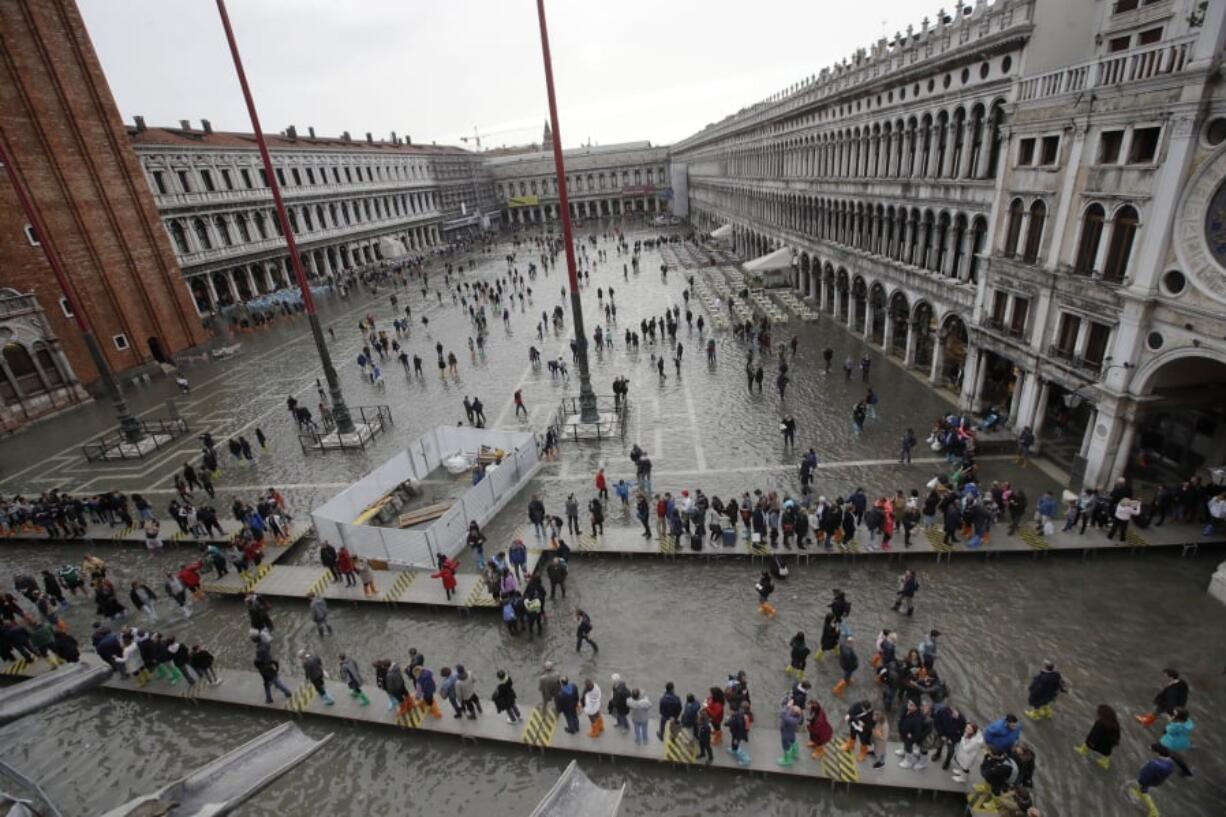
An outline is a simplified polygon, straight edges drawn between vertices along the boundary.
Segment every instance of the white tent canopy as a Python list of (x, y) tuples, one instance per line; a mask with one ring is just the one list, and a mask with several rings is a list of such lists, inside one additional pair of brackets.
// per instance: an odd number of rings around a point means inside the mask
[(733, 233), (733, 228), (731, 224), (726, 224), (720, 227), (719, 227), (711, 232), (711, 237), (717, 239), (722, 239), (731, 238)]
[(389, 237), (382, 237), (379, 241), (379, 248), (382, 259), (387, 260), (393, 260), (408, 255), (408, 251), (400, 240)]
[(767, 254), (748, 262), (743, 265), (744, 270), (748, 272), (764, 272), (790, 269), (792, 265), (792, 250), (787, 247), (783, 247)]

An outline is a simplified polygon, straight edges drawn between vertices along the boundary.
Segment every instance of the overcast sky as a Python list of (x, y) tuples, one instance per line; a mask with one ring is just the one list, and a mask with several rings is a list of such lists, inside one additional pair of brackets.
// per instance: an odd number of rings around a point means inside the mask
[[(547, 112), (535, 0), (230, 0), (228, 7), (265, 130), (314, 126), (320, 135), (409, 134), (416, 141), (456, 144), (479, 127), (486, 147), (538, 141)], [(910, 0), (861, 0), (844, 4), (797, 0), (550, 0), (547, 7), (562, 129), (566, 146), (647, 139), (657, 144), (674, 142), (876, 41), (936, 13), (942, 2), (923, 4)], [(143, 114), (150, 125), (175, 125), (182, 119), (210, 119), (215, 129), (250, 130), (213, 0), (78, 0), (124, 120)]]

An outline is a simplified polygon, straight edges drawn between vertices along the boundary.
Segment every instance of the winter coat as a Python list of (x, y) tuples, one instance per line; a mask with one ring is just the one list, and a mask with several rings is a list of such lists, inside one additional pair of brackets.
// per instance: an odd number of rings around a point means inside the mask
[(972, 771), (975, 765), (982, 760), (983, 755), (984, 739), (982, 731), (977, 731), (974, 735), (968, 738), (964, 736), (958, 742), (954, 750), (954, 764), (966, 773)]
[(966, 717), (959, 712), (956, 717), (949, 706), (940, 705), (935, 708), (933, 715), (933, 726), (937, 734), (942, 738), (953, 741), (958, 741), (964, 732), (966, 724)]
[(658, 709), (661, 719), (667, 721), (676, 719), (681, 716), (683, 709), (682, 701), (675, 693), (665, 692), (660, 699)]
[(345, 683), (352, 686), (361, 687), (364, 683), (361, 675), (359, 666), (356, 660), (351, 656), (348, 656), (340, 662), (340, 676)]
[(435, 694), (436, 688), (436, 683), (432, 671), (424, 667), (422, 667), (417, 674), (415, 680), (416, 689), (419, 695), (424, 698), (430, 698)]
[(583, 705), (584, 713), (590, 717), (593, 717), (601, 713), (602, 694), (598, 685), (593, 684), (592, 690), (585, 690), (583, 694)]
[(619, 681), (613, 686), (608, 708), (610, 714), (625, 716), (629, 714), (630, 709), (628, 704), (630, 692), (628, 688), (624, 682)]
[(829, 742), (833, 736), (833, 729), (828, 721), (825, 711), (819, 708), (815, 711), (810, 710), (807, 731), (808, 729), (809, 741), (820, 747)]
[(991, 723), (983, 729), (984, 742), (990, 747), (998, 751), (1007, 752), (1018, 742), (1022, 730), (1020, 724), (1010, 729), (1005, 719), (1001, 718)]
[(406, 693), (405, 679), (398, 663), (393, 663), (387, 668), (383, 682), (383, 687), (388, 694), (395, 698), (402, 698)]
[(650, 712), (652, 704), (648, 697), (644, 694), (640, 694), (638, 699), (631, 698), (627, 700), (627, 704), (630, 720), (636, 723), (647, 723), (650, 718)]
[(466, 671), (463, 677), (456, 676), (456, 691), (461, 701), (467, 701), (476, 696), (476, 689), (477, 679), (473, 673)]
[(1096, 721), (1084, 741), (1086, 746), (1098, 754), (1109, 757), (1115, 747), (1119, 745), (1121, 736), (1118, 726), (1112, 728), (1100, 722)]
[(323, 623), (328, 618), (328, 611), (325, 599), (321, 596), (317, 596), (310, 601), (309, 608), (312, 620), (316, 623)]
[(497, 712), (501, 713), (507, 710), (516, 703), (516, 696), (513, 686), (513, 681), (509, 675), (497, 684), (491, 699), (495, 706)]
[(782, 741), (786, 744), (790, 744), (795, 741), (797, 730), (803, 721), (803, 715), (799, 713), (794, 712), (790, 706), (785, 704), (782, 708), (780, 714), (780, 731)]
[(338, 552), (337, 559), (337, 568), (343, 574), (352, 573), (354, 568), (352, 556), (348, 549), (343, 548)]
[(1028, 705), (1035, 708), (1047, 705), (1053, 702), (1064, 688), (1064, 684), (1060, 673), (1053, 670), (1043, 670), (1036, 675), (1030, 683), (1028, 690)]
[(1187, 751), (1191, 746), (1191, 733), (1195, 728), (1193, 722), (1190, 718), (1184, 722), (1174, 721), (1168, 723), (1160, 740), (1160, 744), (1172, 752), (1180, 752)]
[(312, 655), (307, 655), (303, 663), (304, 673), (307, 679), (313, 682), (323, 680), (325, 676), (322, 660), (318, 656)]
[(538, 684), (538, 688), (544, 700), (551, 700), (557, 697), (561, 687), (559, 676), (553, 672), (546, 672), (539, 677)]
[(858, 657), (854, 650), (850, 644), (843, 644), (840, 649), (839, 656), (839, 667), (846, 673), (850, 673), (854, 672), (858, 669), (859, 663)]

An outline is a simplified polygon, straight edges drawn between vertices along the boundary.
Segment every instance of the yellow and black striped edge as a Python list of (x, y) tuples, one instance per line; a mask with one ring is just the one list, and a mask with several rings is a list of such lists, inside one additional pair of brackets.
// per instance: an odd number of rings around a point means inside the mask
[(295, 691), (285, 705), (284, 709), (294, 712), (301, 712), (305, 710), (315, 698), (317, 694), (315, 687), (307, 680)]
[(677, 540), (670, 535), (666, 534), (659, 537), (659, 553), (666, 555), (671, 555), (677, 552)]
[(468, 607), (498, 607), (498, 601), (490, 595), (489, 591), (483, 581), (479, 579), (473, 586), (466, 599), (465, 604)]
[(589, 534), (580, 534), (576, 540), (576, 549), (582, 552), (593, 552), (599, 550), (598, 540)]
[(950, 553), (957, 549), (951, 544), (945, 544), (943, 533), (934, 528), (925, 528), (923, 532), (933, 551), (940, 553)]
[(383, 594), (383, 601), (394, 601), (400, 598), (407, 589), (415, 580), (418, 574), (412, 571), (404, 571), (399, 573), (396, 579)]
[(395, 718), (396, 724), (403, 728), (410, 729), (419, 729), (423, 720), (422, 707), (416, 703), (402, 714), (398, 714)]
[(331, 581), (332, 575), (330, 570), (325, 569), (319, 578), (308, 588), (307, 592), (318, 596), (323, 594)]
[(0, 674), (11, 676), (19, 676), (25, 674), (26, 670), (38, 659), (30, 659), (18, 658), (0, 670)]
[(1039, 534), (1032, 528), (1028, 526), (1019, 527), (1018, 536), (1032, 549), (1038, 551), (1043, 551), (1050, 550), (1051, 546), (1044, 537)]
[(143, 667), (135, 674), (135, 679), (136, 685), (140, 688), (146, 687), (153, 677), (152, 672), (147, 667)]
[(823, 755), (821, 764), (823, 773), (826, 777), (839, 782), (854, 783), (859, 781), (859, 768), (852, 751), (844, 751), (831, 745)]
[(1128, 530), (1125, 539), (1127, 545), (1134, 547), (1149, 547), (1149, 542), (1138, 533), (1134, 528), (1130, 527)]
[(166, 537), (162, 537), (167, 541), (174, 543), (182, 541), (187, 535), (183, 530), (179, 530)]
[(751, 554), (755, 556), (764, 556), (769, 554), (771, 550), (764, 540), (756, 543), (750, 540), (747, 546)]
[(838, 543), (838, 547), (841, 552), (856, 554), (860, 553), (860, 547), (857, 541), (853, 538), (850, 542), (846, 540)]
[(112, 532), (112, 541), (118, 541), (124, 539), (136, 531), (136, 526), (130, 526), (116, 531)]
[(189, 700), (195, 700), (199, 699), (202, 693), (209, 685), (203, 676), (198, 676), (195, 682), (185, 688), (183, 692), (183, 697)]
[(558, 715), (551, 709), (543, 709), (535, 706), (529, 713), (522, 735), (522, 741), (528, 745), (543, 748), (550, 746), (556, 730)]
[(250, 593), (258, 584), (272, 569), (272, 564), (263, 563), (253, 570), (249, 570), (245, 573), (240, 575), (243, 581), (243, 593)]
[(679, 763), (693, 763), (697, 760), (698, 750), (697, 742), (687, 731), (671, 724), (668, 729), (664, 749), (665, 759)]

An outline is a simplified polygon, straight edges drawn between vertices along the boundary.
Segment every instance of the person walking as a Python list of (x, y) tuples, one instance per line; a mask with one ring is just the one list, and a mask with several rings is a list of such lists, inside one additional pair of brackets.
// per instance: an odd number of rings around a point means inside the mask
[(1173, 716), (1176, 710), (1186, 707), (1188, 699), (1189, 689), (1187, 682), (1180, 677), (1180, 673), (1176, 670), (1171, 668), (1163, 669), (1164, 685), (1155, 696), (1153, 700), (1154, 708), (1150, 712), (1134, 716), (1137, 721), (1145, 726), (1152, 725), (1156, 719), (1158, 714)]
[(578, 536), (581, 531), (579, 520), (579, 504), (574, 494), (570, 493), (567, 497), (564, 504), (564, 508), (567, 521), (567, 530), (568, 534)]
[(367, 706), (370, 702), (368, 697), (362, 688), (363, 681), (357, 661), (352, 657), (342, 652), (339, 656), (339, 673), (341, 678), (348, 686), (351, 698), (355, 698), (361, 706)]
[(1191, 748), (1191, 734), (1195, 727), (1188, 711), (1183, 708), (1178, 708), (1165, 728), (1164, 732), (1159, 741), (1160, 745), (1167, 749), (1172, 760), (1180, 770), (1184, 778), (1193, 776), (1190, 767), (1184, 759), (1182, 754)]
[(832, 693), (841, 698), (847, 687), (853, 683), (853, 677), (859, 666), (859, 660), (854, 648), (854, 640), (853, 636), (847, 636), (838, 647), (838, 658), (842, 679), (836, 683)]
[(714, 758), (712, 750), (712, 729), (710, 717), (705, 710), (698, 710), (694, 732), (699, 748), (699, 753), (696, 760), (701, 760), (705, 758), (708, 765), (712, 763)]
[(816, 699), (809, 699), (807, 703), (807, 720), (808, 748), (812, 749), (811, 757), (815, 759), (820, 759), (825, 755), (826, 745), (833, 739), (833, 729), (829, 722), (825, 711)]
[(895, 602), (890, 608), (896, 612), (901, 612), (901, 607), (906, 604), (906, 616), (912, 616), (914, 611), (914, 597), (919, 588), (919, 584), (915, 573), (912, 569), (908, 569), (899, 577)]
[(776, 614), (776, 608), (769, 603), (769, 597), (774, 591), (774, 585), (769, 571), (763, 571), (755, 586), (759, 599), (759, 612), (769, 618), (773, 618)]
[(1150, 794), (1151, 790), (1163, 785), (1174, 771), (1175, 765), (1168, 750), (1159, 743), (1153, 743), (1151, 747), (1152, 756), (1144, 765), (1138, 773), (1136, 783), (1129, 788), (1129, 793), (1138, 799), (1147, 809), (1147, 817), (1159, 817), (1160, 813)]
[(329, 570), (333, 582), (339, 581), (341, 577), (338, 565), (338, 554), (335, 547), (328, 541), (324, 540), (321, 545), (319, 553), (320, 563)]
[(457, 664), (455, 668), (455, 695), (458, 700), (461, 709), (470, 720), (476, 720), (478, 715), (482, 712), (479, 696), (476, 689), (477, 679), (475, 675), (467, 670), (463, 665)]
[(1079, 755), (1086, 756), (1093, 752), (1095, 756), (1094, 760), (1102, 769), (1110, 769), (1111, 754), (1121, 741), (1121, 731), (1116, 712), (1110, 705), (1100, 704), (1097, 708), (1095, 721), (1083, 742), (1073, 748)]
[(917, 442), (916, 436), (912, 428), (907, 428), (903, 434), (900, 441), (900, 449), (899, 462), (905, 464), (911, 464), (912, 460), (912, 451)]
[[(603, 536), (604, 509), (600, 497), (593, 497), (589, 504), (590, 519), (593, 539), (598, 535)], [(607, 489), (604, 493), (607, 495)]]
[(526, 420), (528, 416), (528, 412), (525, 405), (523, 396), (522, 389), (516, 389), (513, 396), (516, 417), (520, 417), (521, 411)]
[(538, 539), (543, 539), (545, 536), (545, 525), (546, 511), (542, 501), (538, 495), (533, 495), (528, 505), (527, 511), (529, 520), (534, 525), (534, 530)]
[(458, 584), (456, 577), (456, 572), (459, 567), (458, 563), (439, 553), (439, 568), (435, 573), (431, 574), (431, 578), (436, 578), (440, 579), (445, 593), (446, 599), (450, 602)]
[(1049, 719), (1053, 716), (1051, 705), (1061, 692), (1067, 692), (1067, 688), (1061, 674), (1056, 670), (1052, 661), (1045, 659), (1041, 671), (1031, 680), (1028, 690), (1028, 708), (1024, 711), (1025, 715), (1033, 720), (1044, 719)]
[(576, 608), (574, 616), (577, 623), (576, 636), (576, 652), (580, 652), (585, 641), (591, 646), (594, 654), (598, 652), (598, 646), (590, 637), (593, 628), (590, 617), (582, 608)]
[(785, 669), (786, 673), (797, 681), (804, 681), (805, 675), (807, 658), (812, 653), (806, 642), (804, 631), (798, 631), (789, 642), (790, 654), (789, 664)]
[(541, 709), (547, 711), (550, 704), (556, 702), (561, 689), (561, 681), (552, 661), (545, 661), (542, 667), (543, 672), (538, 678), (538, 690), (541, 695), (542, 701), (540, 705)]
[(1027, 425), (1019, 433), (1016, 441), (1017, 447), (1016, 464), (1023, 468), (1027, 466), (1031, 452), (1036, 440), (1035, 435), (1031, 427)]
[(597, 470), (594, 481), (598, 497), (602, 502), (608, 502), (608, 489), (607, 478), (603, 467)]
[(321, 658), (301, 649), (297, 655), (306, 677), (326, 705), (333, 706), (336, 700), (327, 692), (325, 685), (326, 674)]
[(274, 704), (271, 691), (274, 687), (283, 693), (288, 700), (292, 697), (292, 692), (279, 677), (279, 664), (271, 655), (266, 646), (262, 645), (257, 651), (254, 664), (262, 679), (266, 705)]
[(508, 672), (500, 669), (496, 674), (497, 683), (492, 697), (492, 701), (498, 713), (506, 712), (506, 720), (508, 724), (514, 724), (520, 722), (521, 714), (516, 702), (517, 697), (513, 685), (512, 679)]
[(781, 420), (780, 427), (785, 446), (789, 448), (794, 447), (795, 443), (796, 421), (792, 415), (788, 414)]
[(372, 596), (377, 594), (377, 589), (375, 583), (374, 573), (368, 560), (359, 556), (355, 562), (355, 567), (360, 578), (365, 596)]
[(309, 591), (306, 595), (308, 601), (309, 613), (318, 633), (321, 637), (333, 634), (333, 628), (327, 620), (329, 613), (325, 599)]

